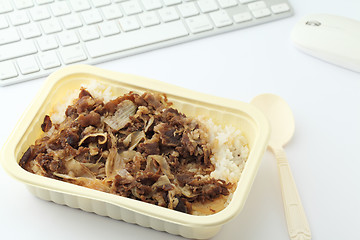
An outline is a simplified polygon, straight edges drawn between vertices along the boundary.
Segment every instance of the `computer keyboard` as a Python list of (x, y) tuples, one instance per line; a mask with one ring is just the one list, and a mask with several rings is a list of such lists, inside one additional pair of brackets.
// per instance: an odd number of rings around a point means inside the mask
[(249, 0), (71, 0), (67, 1), (47, 0), (0, 0), (0, 85), (7, 85), (46, 76), (58, 68), (71, 64), (95, 64), (146, 51), (251, 26), (290, 16), (294, 13), (287, 0), (263, 0), (259, 1)]

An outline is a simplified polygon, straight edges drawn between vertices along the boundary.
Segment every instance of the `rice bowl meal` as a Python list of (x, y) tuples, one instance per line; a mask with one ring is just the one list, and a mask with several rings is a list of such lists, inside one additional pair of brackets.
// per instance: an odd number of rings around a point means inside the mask
[(59, 70), (50, 75), (39, 92), (21, 118), (9, 138), (0, 151), (0, 160), (3, 167), (10, 175), (26, 184), (31, 193), (40, 198), (101, 215), (193, 239), (207, 239), (215, 235), (223, 225), (239, 214), (244, 205), (259, 166), (269, 138), (269, 127), (266, 117), (258, 110), (250, 104), (200, 93), (148, 78), (113, 72), (85, 65), (74, 65)]
[(82, 86), (76, 99), (66, 99), (72, 102), (63, 113), (59, 112), (45, 116), (41, 127), (44, 134), (31, 145), (22, 157), (19, 163), (26, 170), (39, 175), (64, 181), (105, 192), (139, 200), (190, 214), (199, 215), (213, 214), (225, 208), (234, 190), (248, 155), (247, 141), (240, 131), (229, 126), (225, 128), (216, 125), (210, 120), (188, 117), (171, 106), (166, 96), (156, 93), (146, 92), (141, 95), (131, 92), (107, 101), (111, 97), (103, 93), (95, 97), (99, 90), (91, 91), (87, 86)]

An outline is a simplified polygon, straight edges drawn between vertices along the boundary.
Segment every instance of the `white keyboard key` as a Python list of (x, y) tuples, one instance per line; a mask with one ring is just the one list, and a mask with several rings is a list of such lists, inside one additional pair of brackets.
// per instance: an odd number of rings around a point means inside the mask
[(111, 1), (109, 0), (91, 0), (93, 4), (96, 8), (99, 7), (105, 6), (111, 4)]
[(149, 11), (156, 9), (158, 9), (162, 7), (162, 2), (161, 4), (160, 0), (142, 0), (142, 3), (146, 10)]
[(98, 26), (102, 35), (106, 37), (109, 36), (114, 35), (120, 33), (120, 32), (119, 28), (115, 21), (106, 21), (108, 22), (100, 23)]
[(79, 29), (79, 33), (82, 40), (84, 41), (88, 41), (96, 39), (100, 37), (100, 36), (95, 26), (87, 26)]
[(33, 57), (35, 56), (28, 56), (20, 58), (17, 59), (17, 63), (21, 73), (25, 75), (28, 74), (36, 72), (40, 70), (35, 58)]
[(163, 1), (166, 6), (170, 6), (182, 3), (182, 0), (163, 0)]
[(223, 10), (219, 10), (221, 11), (218, 11), (210, 13), (210, 16), (214, 23), (216, 27), (222, 27), (231, 25), (233, 23), (231, 19), (227, 13), (227, 12)]
[(64, 26), (67, 30), (79, 27), (83, 26), (82, 25), (82, 23), (78, 15), (76, 14), (72, 14), (68, 15), (61, 17), (61, 20)]
[(201, 16), (197, 16), (186, 19), (186, 22), (191, 32), (195, 34), (196, 33), (198, 33), (206, 31), (213, 29), (213, 26), (206, 15), (199, 15)]
[(233, 15), (233, 18), (236, 23), (240, 23), (248, 21), (252, 19), (252, 14), (251, 16), (250, 12), (243, 12), (241, 13), (240, 13)]
[(60, 16), (68, 14), (71, 12), (69, 6), (68, 8), (67, 2), (63, 1), (61, 2), (56, 2), (50, 5), (51, 10), (54, 16)]
[(55, 1), (53, 0), (36, 0), (36, 3), (40, 5), (43, 4), (45, 4), (50, 3)]
[(102, 12), (104, 16), (107, 20), (110, 20), (122, 17), (123, 15), (119, 7), (119, 5), (115, 4), (117, 5), (104, 6), (106, 7), (101, 8)]
[(33, 42), (34, 41), (24, 40), (23, 41), (14, 43), (8, 44), (4, 46), (0, 46), (0, 61), (2, 61), (10, 59), (28, 55), (33, 54), (37, 52), (37, 50)]
[(252, 11), (252, 15), (253, 14), (255, 18), (260, 18), (264, 17), (269, 16), (271, 15), (271, 11), (267, 8), (262, 8), (264, 9), (260, 9)]
[(166, 6), (169, 6), (181, 3), (183, 1), (179, 0), (163, 0)]
[(198, 3), (200, 10), (205, 13), (217, 10), (218, 8), (218, 7), (215, 1), (213, 0), (199, 0)]
[(64, 63), (67, 64), (69, 64), (82, 61), (87, 59), (87, 57), (84, 52), (81, 46), (82, 45), (73, 45), (75, 46), (70, 46), (59, 49), (60, 54)]
[(61, 26), (56, 18), (52, 18), (47, 20), (41, 21), (41, 26), (43, 30), (46, 34), (49, 34), (62, 31), (62, 30)]
[(59, 67), (61, 64), (59, 60), (55, 51), (46, 51), (48, 52), (39, 53), (38, 56), (39, 60), (41, 65), (45, 70), (57, 67)]
[(41, 36), (41, 33), (37, 25), (38, 24), (33, 23), (29, 23), (29, 24), (24, 25), (20, 27), (20, 30), (24, 38), (27, 39), (35, 37)]
[(34, 6), (32, 0), (13, 0), (16, 8), (19, 9), (23, 9), (28, 8)]
[(168, 22), (180, 19), (179, 18), (179, 16), (176, 10), (175, 11), (175, 7), (166, 7), (168, 8), (163, 8), (158, 11), (159, 14), (163, 22)]
[(41, 51), (45, 51), (53, 49), (58, 48), (58, 44), (53, 35), (47, 35), (49, 36), (44, 36), (36, 39), (38, 44)]
[(147, 12), (139, 14), (139, 18), (141, 22), (144, 27), (147, 27), (159, 24), (160, 22), (160, 21), (155, 12), (153, 11), (149, 12)]
[(50, 18), (51, 16), (49, 12), (47, 7), (45, 6), (38, 6), (38, 7), (30, 9), (29, 11), (31, 16), (34, 21), (38, 21)]
[(67, 46), (75, 44), (79, 42), (79, 40), (77, 36), (74, 31), (63, 31), (57, 35), (59, 39), (61, 45), (63, 46)]
[(0, 30), (0, 45), (9, 43), (21, 40), (15, 28), (7, 28), (9, 29)]
[(140, 26), (137, 20), (134, 16), (129, 16), (131, 17), (126, 17), (119, 20), (119, 22), (124, 32), (135, 30), (140, 28)]
[(6, 28), (10, 26), (9, 25), (5, 17), (5, 15), (0, 15), (0, 29)]
[(245, 4), (250, 2), (254, 2), (256, 0), (239, 0), (240, 3)]
[(126, 2), (125, 2), (121, 4), (121, 5), (124, 10), (126, 15), (131, 15), (136, 14), (142, 12), (142, 10), (140, 6), (137, 1), (133, 0), (131, 0)]
[(0, 1), (0, 14), (2, 13), (11, 12), (13, 9), (9, 1), (7, 0), (4, 0)]
[(70, 3), (73, 9), (77, 12), (87, 10), (91, 8), (91, 7), (88, 1), (86, 0), (71, 0)]
[(218, 2), (221, 8), (227, 8), (232, 7), (237, 5), (237, 1), (235, 0), (218, 0)]
[(23, 10), (21, 11), (13, 12), (9, 14), (9, 16), (11, 23), (15, 26), (31, 22), (27, 15), (26, 13), (27, 12)]
[(189, 2), (178, 6), (178, 8), (180, 12), (183, 17), (189, 17), (194, 16), (199, 14), (199, 12), (194, 3), (193, 2)]
[(0, 62), (0, 80), (3, 80), (11, 78), (18, 76), (18, 73), (12, 61), (6, 61), (4, 62)]
[(265, 2), (263, 1), (258, 1), (256, 2), (250, 3), (247, 5), (250, 10), (253, 11), (266, 8), (267, 7)]
[(96, 9), (90, 9), (92, 10), (85, 11), (81, 13), (84, 20), (86, 24), (90, 25), (91, 24), (102, 22), (103, 20), (98, 10)]
[(289, 11), (290, 9), (289, 5), (285, 3), (281, 3), (281, 4), (272, 5), (271, 8), (272, 11), (276, 14), (277, 14)]
[(98, 57), (139, 47), (171, 39), (182, 37), (188, 35), (188, 33), (181, 21), (177, 21), (159, 25), (157, 25), (150, 28), (145, 28), (141, 30), (130, 32), (126, 34), (122, 34), (106, 38), (102, 40), (97, 40), (86, 43), (86, 47), (91, 57)]

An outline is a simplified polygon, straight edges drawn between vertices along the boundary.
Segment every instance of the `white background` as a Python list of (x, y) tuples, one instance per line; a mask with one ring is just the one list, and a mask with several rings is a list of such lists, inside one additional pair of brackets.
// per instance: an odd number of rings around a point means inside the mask
[[(296, 123), (296, 131), (293, 139), (286, 147), (287, 154), (309, 222), (314, 239), (334, 240), (339, 239), (359, 239), (360, 216), (360, 140), (360, 74), (324, 62), (304, 54), (296, 49), (290, 40), (290, 33), (294, 25), (302, 16), (312, 13), (330, 13), (349, 17), (360, 20), (360, 0), (331, 1), (325, 0), (290, 0), (296, 12), (293, 17), (265, 24), (142, 54), (98, 65), (102, 68), (149, 77), (206, 93), (248, 102), (256, 95), (269, 92), (282, 96), (292, 108)], [(28, 192), (24, 185), (11, 178), (0, 167), (0, 230), (2, 239), (162, 239), (183, 239), (180, 237), (130, 224), (37, 199)], [(213, 239), (225, 240), (234, 239), (260, 240), (265, 239), (289, 239), (283, 209), (280, 188), (275, 159), (270, 153), (266, 152), (247, 201), (242, 211), (235, 219), (223, 226), (222, 230)], [(44, 78), (11, 86), (0, 88), (1, 115), (0, 134), (0, 146), (2, 146), (17, 121), (44, 81)]]

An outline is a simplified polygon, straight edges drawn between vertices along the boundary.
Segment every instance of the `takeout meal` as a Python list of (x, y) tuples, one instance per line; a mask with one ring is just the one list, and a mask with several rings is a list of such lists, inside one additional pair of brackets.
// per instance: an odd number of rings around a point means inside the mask
[(231, 126), (222, 127), (213, 123), (211, 119), (199, 116), (193, 117), (187, 116), (172, 106), (166, 95), (153, 92), (136, 93), (130, 92), (112, 99), (104, 92), (99, 93), (84, 85), (78, 92), (77, 97), (71, 99), (71, 104), (64, 106), (64, 111), (50, 113), (45, 116), (41, 126), (42, 134), (25, 152), (19, 162), (21, 167), (32, 173), (112, 194), (134, 199), (194, 215), (209, 215), (220, 211), (226, 207), (236, 187), (249, 152), (247, 141), (240, 131)]
[(219, 232), (223, 225), (240, 214), (245, 204), (269, 140), (270, 128), (266, 117), (251, 104), (244, 102), (206, 94), (145, 77), (111, 71), (88, 65), (73, 65), (62, 68), (50, 75), (22, 115), (6, 142), (0, 150), (0, 164), (8, 174), (24, 184), (33, 195), (41, 199), (115, 219), (192, 239), (209, 239)]

